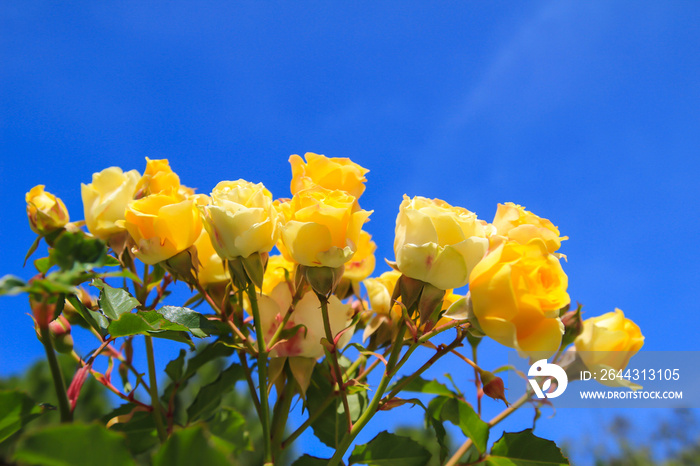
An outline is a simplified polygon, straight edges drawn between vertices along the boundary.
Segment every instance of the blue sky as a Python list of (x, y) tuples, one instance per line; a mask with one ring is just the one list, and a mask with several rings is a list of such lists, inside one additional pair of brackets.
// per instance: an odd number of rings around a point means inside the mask
[[(690, 2), (440, 2), (349, 2), (169, 2), (71, 3), (28, 1), (0, 5), (0, 197), (5, 204), (0, 242), (4, 247), (1, 272), (30, 276), (30, 269), (21, 269), (22, 258), (33, 239), (24, 215), (24, 193), (38, 183), (64, 199), (75, 221), (81, 218), (80, 182), (89, 182), (92, 173), (112, 165), (143, 171), (145, 157), (168, 157), (184, 183), (207, 193), (221, 179), (261, 180), (278, 198), (289, 195), (289, 155), (308, 151), (350, 158), (371, 170), (362, 206), (375, 211), (367, 228), (379, 245), (378, 256), (392, 259), (393, 226), (402, 194), (438, 197), (471, 210), (490, 222), (498, 202), (514, 201), (553, 221), (570, 240), (563, 244), (572, 300), (584, 303), (589, 317), (620, 308), (641, 326), (649, 350), (698, 350), (699, 254), (700, 97), (699, 4)], [(21, 298), (6, 298), (2, 305), (4, 326), (0, 334), (0, 375), (18, 371), (41, 354)], [(553, 438), (571, 437), (578, 425), (593, 431), (611, 413), (570, 410), (538, 425), (539, 434)], [(510, 428), (519, 430), (529, 418), (529, 413)], [(650, 420), (649, 412), (627, 414)]]

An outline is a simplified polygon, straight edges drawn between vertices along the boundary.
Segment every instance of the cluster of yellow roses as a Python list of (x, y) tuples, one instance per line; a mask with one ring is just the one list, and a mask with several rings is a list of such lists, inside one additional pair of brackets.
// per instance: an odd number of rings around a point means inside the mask
[[(564, 331), (559, 312), (569, 304), (568, 279), (561, 266), (562, 254), (558, 253), (563, 238), (554, 224), (513, 203), (499, 204), (493, 223), (480, 220), (469, 210), (435, 199), (404, 196), (396, 221), (394, 248), (397, 269), (369, 279), (375, 267), (374, 244), (362, 227), (372, 212), (361, 209), (358, 200), (364, 191), (366, 169), (347, 159), (307, 153), (304, 159), (295, 154), (289, 159), (292, 167), (291, 199), (275, 199), (263, 185), (241, 180), (219, 182), (208, 197), (182, 185), (177, 174), (172, 171), (167, 160), (148, 160), (144, 174), (111, 167), (93, 175), (92, 183), (82, 186), (85, 221), (89, 233), (108, 242), (127, 232), (133, 254), (145, 264), (158, 264), (186, 251), (192, 255), (197, 280), (202, 287), (230, 280), (224, 262), (245, 259), (255, 254), (266, 256), (275, 246), (282, 254), (270, 257), (263, 278), (259, 310), (266, 339), (271, 337), (283, 321), (288, 328), (303, 323), (307, 330), (275, 347), (271, 357), (298, 357), (316, 359), (324, 354), (319, 341), (324, 334), (317, 295), (309, 292), (297, 301), (289, 321), (282, 318), (291, 306), (293, 290), (287, 282), (298, 266), (342, 269), (344, 278), (356, 291), (363, 281), (369, 296), (369, 316), (365, 321), (365, 338), (384, 325), (387, 330), (401, 318), (401, 308), (392, 300), (393, 290), (402, 275), (445, 291), (442, 308), (448, 318), (474, 317), (482, 333), (533, 358), (549, 357), (559, 349)], [(616, 350), (634, 354), (644, 342), (639, 328), (618, 311), (585, 321), (575, 346), (579, 351)], [(68, 211), (59, 199), (37, 186), (26, 195), (31, 228), (43, 236), (68, 223)], [(329, 315), (334, 335), (349, 325), (356, 309), (341, 300), (349, 294), (329, 299)], [(468, 285), (470, 294), (463, 300), (451, 291)], [(352, 332), (346, 331), (338, 346), (348, 341)]]

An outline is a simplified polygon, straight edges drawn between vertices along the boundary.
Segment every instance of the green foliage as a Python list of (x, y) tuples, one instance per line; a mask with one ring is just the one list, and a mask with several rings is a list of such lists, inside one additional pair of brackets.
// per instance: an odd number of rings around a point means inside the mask
[(39, 406), (26, 394), (16, 390), (10, 391), (0, 391), (0, 443), (8, 437), (18, 431), (28, 423), (45, 412), (50, 407), (44, 406)]
[(50, 426), (34, 432), (24, 437), (15, 452), (14, 459), (25, 464), (47, 466), (90, 466), (98, 463), (102, 466), (127, 466), (135, 464), (125, 447), (124, 437), (97, 424), (88, 425), (76, 423)]
[(532, 433), (532, 429), (527, 429), (517, 433), (504, 433), (502, 437), (494, 444), (486, 460), (486, 464), (490, 466), (542, 466), (569, 465), (568, 459), (564, 457), (561, 451), (553, 441), (544, 439), (537, 437)]
[(438, 421), (448, 421), (458, 426), (467, 437), (471, 439), (478, 450), (483, 453), (486, 449), (489, 433), (489, 427), (479, 416), (469, 404), (456, 398), (443, 396), (435, 397), (429, 404), (427, 415)]
[(351, 464), (359, 463), (371, 466), (424, 466), (431, 459), (431, 453), (418, 443), (408, 437), (404, 437), (389, 433), (385, 431), (380, 433), (368, 443), (363, 445), (357, 445), (353, 451), (349, 460)]
[(215, 466), (229, 466), (230, 464), (226, 454), (216, 447), (207, 437), (202, 426), (196, 425), (173, 433), (167, 441), (155, 455), (153, 462), (153, 466), (189, 466), (197, 464), (201, 464)]

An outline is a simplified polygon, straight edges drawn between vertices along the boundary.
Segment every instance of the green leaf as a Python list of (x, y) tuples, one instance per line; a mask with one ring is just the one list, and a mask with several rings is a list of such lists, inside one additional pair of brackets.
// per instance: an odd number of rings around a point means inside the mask
[(116, 258), (110, 255), (106, 255), (103, 265), (104, 266), (119, 266), (121, 265), (120, 261)]
[(330, 460), (311, 456), (307, 454), (305, 454), (293, 462), (291, 466), (326, 466)]
[(97, 463), (101, 466), (126, 466), (135, 464), (126, 449), (124, 437), (97, 424), (86, 425), (82, 424), (64, 424), (56, 426), (52, 426), (32, 433), (25, 437), (16, 450), (14, 460), (24, 464), (48, 466), (92, 466)]
[(172, 381), (177, 381), (181, 379), (184, 371), (186, 352), (185, 350), (181, 349), (177, 358), (169, 362), (166, 366), (165, 371)]
[(48, 271), (53, 265), (51, 261), (50, 257), (45, 257), (34, 260), (34, 265), (38, 272), (42, 274), (46, 274)]
[(215, 331), (215, 326), (203, 315), (193, 310), (183, 307), (169, 306), (165, 306), (155, 311), (170, 322), (184, 326), (196, 337), (203, 338), (208, 336)]
[(368, 443), (363, 445), (357, 445), (353, 451), (349, 459), (350, 464), (357, 463), (365, 464), (369, 466), (424, 466), (431, 458), (430, 452), (417, 442), (407, 437), (399, 436), (385, 431), (380, 433), (372, 440)]
[(252, 450), (252, 446), (249, 433), (247, 429), (245, 417), (241, 413), (230, 407), (224, 407), (217, 411), (212, 419), (208, 421), (208, 427), (212, 435), (211, 440), (215, 442), (228, 452), (235, 455), (244, 450)]
[(45, 409), (38, 405), (26, 394), (17, 390), (7, 391), (4, 390), (0, 392), (0, 442), (1, 442), (19, 430), (32, 420), (44, 413)]
[(119, 416), (125, 418), (120, 422), (115, 423), (110, 427), (110, 431), (119, 432), (125, 436), (126, 446), (132, 454), (138, 454), (149, 450), (160, 443), (159, 441), (152, 413), (145, 411), (139, 410), (139, 406), (130, 403), (121, 406), (102, 418), (105, 424), (114, 418)]
[(466, 436), (472, 440), (479, 452), (483, 453), (486, 449), (489, 433), (489, 429), (488, 424), (484, 422), (468, 403), (455, 398), (440, 396), (433, 399), (429, 404), (428, 411), (428, 415), (432, 416), (439, 421), (448, 421), (458, 426)]
[(201, 419), (205, 419), (211, 416), (219, 407), (221, 403), (223, 395), (233, 390), (236, 382), (244, 378), (244, 373), (242, 367), (237, 364), (233, 364), (223, 371), (215, 381), (201, 388), (195, 399), (187, 409), (188, 423)]
[[(403, 388), (402, 391), (415, 392), (440, 395), (451, 397), (455, 397), (457, 395), (450, 390), (443, 384), (433, 380), (428, 381), (420, 377), (416, 377)], [(407, 377), (405, 377), (397, 381), (395, 385), (402, 383)]]
[(107, 318), (114, 320), (119, 319), (121, 315), (129, 312), (140, 305), (139, 301), (135, 298), (127, 291), (123, 289), (111, 287), (101, 280), (95, 279), (91, 284), (101, 290), (99, 301), (100, 308)]
[[(323, 404), (327, 398), (333, 391), (330, 382), (330, 374), (325, 364), (317, 364), (314, 370), (309, 387), (306, 394), (306, 406), (311, 416), (315, 416), (317, 412), (323, 408), (323, 411), (311, 425), (315, 436), (326, 445), (332, 448), (336, 448), (338, 443), (347, 430), (347, 422), (343, 405), (338, 398), (324, 408)], [(353, 421), (357, 420), (367, 405), (367, 391), (361, 391), (347, 396), (351, 417)], [(341, 368), (346, 368), (351, 364), (346, 358), (340, 358)]]
[(5, 295), (16, 295), (26, 291), (26, 282), (18, 277), (11, 275), (4, 275), (0, 280), (0, 296)]
[(105, 265), (107, 261), (107, 247), (104, 242), (96, 238), (90, 237), (81, 231), (71, 232), (65, 231), (58, 236), (49, 252), (49, 256), (52, 262), (59, 266), (63, 271), (88, 271)]
[(205, 435), (202, 426), (192, 426), (185, 429), (177, 431), (172, 435), (155, 455), (153, 462), (153, 466), (189, 466), (199, 464), (210, 466), (228, 466), (231, 464), (226, 455), (214, 446)]
[(23, 266), (27, 264), (26, 263), (29, 258), (37, 249), (40, 243), (42, 237), (38, 236), (32, 244), (28, 250), (25, 256)]
[(85, 321), (89, 325), (99, 332), (103, 336), (107, 335), (107, 330), (109, 323), (108, 319), (100, 313), (86, 308), (76, 295), (72, 294), (65, 297), (71, 305), (75, 308), (78, 313)]
[(486, 464), (490, 466), (540, 466), (569, 465), (568, 459), (564, 457), (561, 451), (553, 441), (540, 438), (536, 436), (532, 433), (532, 429), (527, 429), (517, 433), (504, 433), (502, 437), (492, 447), (491, 452), (486, 459)]

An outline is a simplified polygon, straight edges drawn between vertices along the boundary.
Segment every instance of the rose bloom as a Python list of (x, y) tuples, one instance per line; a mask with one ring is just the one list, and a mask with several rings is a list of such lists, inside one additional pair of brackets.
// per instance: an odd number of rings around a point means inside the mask
[(143, 262), (151, 265), (168, 259), (192, 246), (199, 237), (201, 232), (202, 226), (199, 213), (193, 199), (181, 200), (177, 192), (168, 194), (154, 194), (131, 202), (126, 209), (124, 226), (135, 243), (132, 252)]
[(500, 245), (475, 266), (470, 278), (470, 290), (474, 313), (484, 333), (505, 346), (515, 348), (536, 359), (546, 358), (555, 353), (560, 345), (564, 329), (559, 317), (559, 310), (571, 302), (567, 291), (568, 279), (561, 266), (558, 258), (549, 253), (543, 240), (535, 239), (524, 245), (510, 240)]
[(204, 226), (208, 231), (215, 249), (222, 258), (230, 260), (237, 258), (246, 258), (254, 253), (265, 253), (271, 250), (278, 238), (278, 214), (273, 205), (271, 193), (260, 183), (256, 184), (243, 180), (223, 181), (217, 184), (211, 194), (212, 204), (200, 208), (204, 222)]
[(49, 192), (44, 190), (45, 185), (37, 185), (26, 194), (25, 199), (27, 204), (26, 210), (31, 229), (36, 233), (43, 236), (56, 230), (64, 227), (69, 221), (69, 214), (62, 200)]
[(406, 276), (429, 283), (438, 288), (444, 290), (462, 287), (468, 283), (471, 270), (482, 258), (488, 249), (487, 228), (485, 222), (477, 220), (476, 215), (462, 207), (454, 207), (439, 199), (429, 199), (417, 196), (412, 199), (405, 195), (396, 220), (394, 249), (398, 268)]
[[(614, 369), (616, 372), (625, 369), (633, 355), (637, 353), (643, 345), (644, 338), (639, 327), (631, 320), (625, 317), (623, 311), (616, 309), (600, 316), (587, 319), (583, 322), (583, 331), (575, 340), (574, 344), (578, 355), (590, 371), (600, 373), (600, 371)], [(599, 378), (600, 383), (607, 384)], [(613, 382), (613, 386), (618, 386)]]
[(275, 255), (269, 257), (263, 278), (262, 294), (270, 296), (275, 288), (281, 283), (286, 282), (288, 276), (290, 280), (294, 280), (295, 264), (281, 255)]
[(144, 195), (160, 193), (170, 193), (177, 192), (180, 188), (180, 178), (171, 168), (168, 159), (150, 159), (146, 157), (146, 168), (137, 186), (137, 191), (141, 191)]
[(337, 268), (350, 261), (357, 250), (362, 226), (372, 212), (355, 208), (355, 198), (344, 191), (332, 191), (319, 186), (316, 186), (296, 193), (290, 201), (279, 204), (285, 219), (282, 229), (281, 239), (283, 243), (282, 248), (297, 263), (307, 266), (323, 266)]
[[(270, 357), (274, 358), (287, 357), (300, 357), (316, 359), (320, 358), (325, 354), (320, 340), (326, 336), (321, 311), (320, 301), (314, 292), (308, 291), (296, 305), (292, 314), (285, 328), (291, 328), (302, 323), (307, 329), (300, 329), (295, 336), (280, 344), (275, 346), (270, 353)], [(258, 302), (262, 327), (267, 343), (271, 339), (281, 323), (285, 314), (292, 303), (292, 295), (286, 283), (279, 283), (270, 296), (262, 295), (258, 298)], [(351, 324), (353, 312), (350, 304), (344, 304), (334, 296), (330, 296), (328, 306), (328, 312), (331, 329), (334, 336)], [(352, 335), (352, 331), (347, 331), (341, 337), (337, 347), (342, 348), (348, 343)]]
[(203, 229), (200, 234), (199, 238), (195, 241), (194, 245), (197, 251), (198, 265), (197, 278), (199, 283), (203, 286), (219, 283), (225, 283), (230, 280), (229, 276), (224, 267), (223, 261), (214, 248), (208, 233)]
[(524, 244), (535, 238), (539, 238), (543, 240), (547, 246), (548, 252), (553, 253), (560, 248), (562, 240), (569, 239), (566, 237), (561, 237), (558, 228), (552, 224), (550, 220), (540, 217), (528, 211), (523, 207), (508, 201), (506, 204), (498, 204), (497, 211), (493, 221), (493, 226), (497, 229), (497, 234), (518, 242)]
[(141, 177), (137, 170), (132, 170), (124, 173), (120, 167), (110, 167), (92, 175), (92, 184), (81, 184), (81, 193), (83, 202), (85, 221), (88, 229), (93, 236), (103, 239), (107, 239), (111, 236), (125, 230), (116, 223), (125, 218), (125, 210), (127, 206), (134, 198), (137, 184)]
[(365, 190), (364, 182), (366, 182), (365, 174), (370, 171), (353, 162), (348, 158), (330, 158), (310, 152), (305, 154), (306, 162), (298, 155), (292, 155), (289, 160), (292, 168), (292, 180), (290, 189), (293, 195), (304, 189), (317, 185), (330, 190), (339, 190), (344, 191), (358, 199)]
[(376, 259), (374, 253), (377, 247), (375, 243), (371, 239), (371, 235), (364, 230), (360, 232), (360, 237), (357, 250), (350, 261), (346, 263), (343, 277), (349, 280), (357, 282), (361, 281), (370, 276), (374, 270), (376, 265)]

